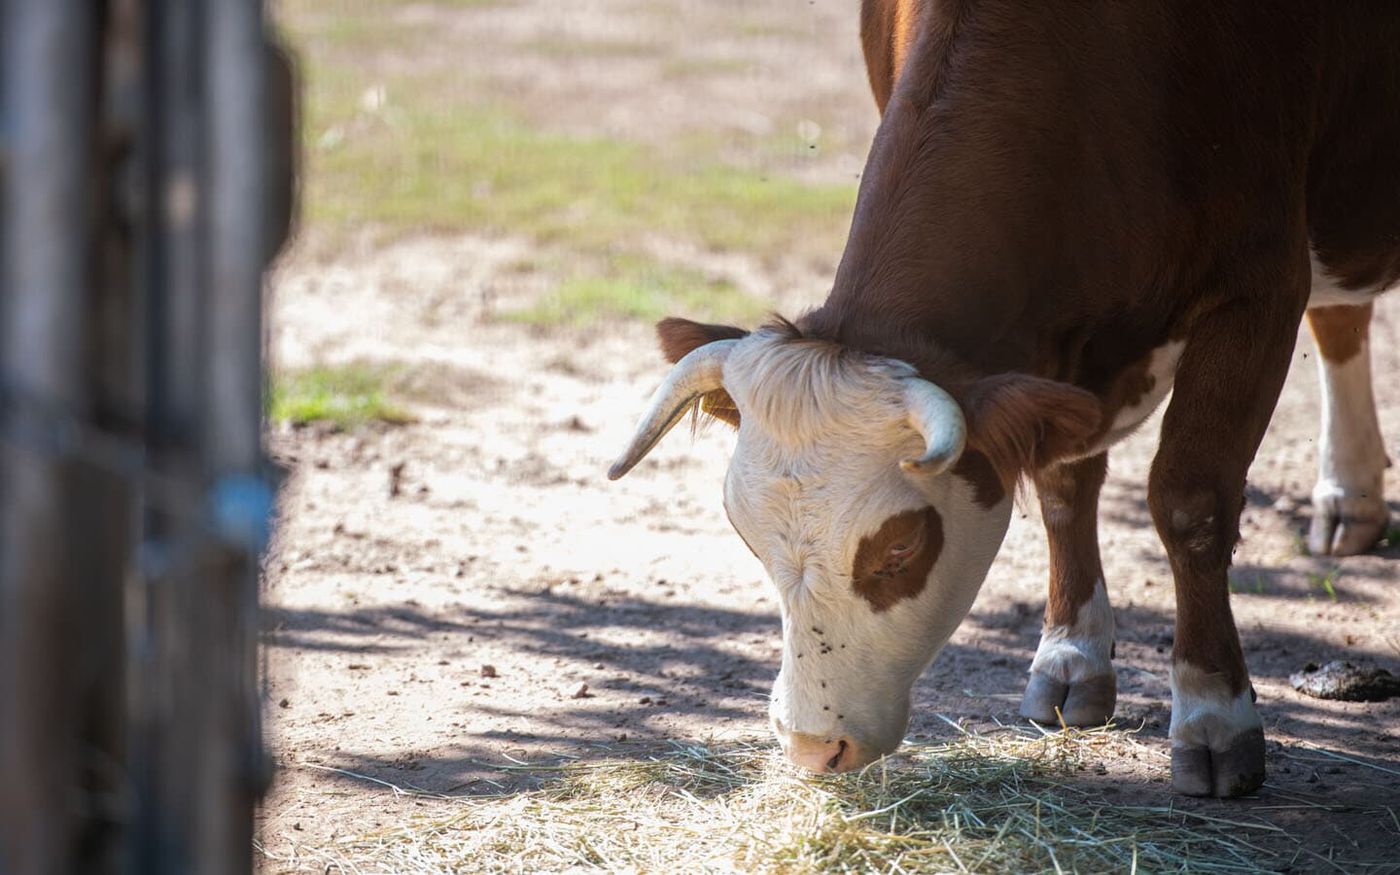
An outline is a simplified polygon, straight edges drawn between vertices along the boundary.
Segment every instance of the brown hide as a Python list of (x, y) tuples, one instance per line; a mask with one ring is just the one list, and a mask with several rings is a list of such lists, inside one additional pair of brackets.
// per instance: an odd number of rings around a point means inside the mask
[(927, 0), (865, 0), (862, 5), (861, 22), (861, 40), (871, 88), (879, 110), (883, 113), (892, 92), (893, 86), (914, 38), (916, 26), (928, 5)]
[(1341, 364), (1349, 360), (1361, 352), (1368, 340), (1368, 331), (1373, 309), (1372, 305), (1368, 303), (1360, 306), (1335, 306), (1315, 308), (1308, 311), (1308, 318), (1320, 355), (1328, 361)]
[[(1268, 296), (1277, 307), (1301, 314), (1302, 302), (1278, 287), (1244, 288), (1212, 282), (1236, 259), (1261, 255), (1285, 262), (1315, 237), (1324, 260), (1361, 288), (1400, 280), (1400, 118), (1390, 97), (1400, 92), (1400, 7), (1393, 5), (1242, 2), (1021, 4), (988, 0), (931, 0), (921, 20), (917, 3), (866, 0), (863, 21), (871, 77), (890, 69), (875, 95), (891, 92), (863, 179), (854, 224), (832, 295), (823, 307), (798, 322), (806, 333), (920, 363), (936, 349), (953, 353), (980, 374), (1020, 371), (1074, 383), (1104, 397), (1116, 393), (1114, 382), (1157, 345), (1189, 335), (1195, 321), (1236, 295)], [(924, 23), (902, 68), (893, 32), (913, 18)]]
[[(1400, 112), (1394, 111), (1400, 78), (1400, 4), (1158, 0), (1154, 2), (1017, 3), (1006, 0), (864, 0), (861, 24), (869, 74), (884, 117), (869, 156), (848, 243), (827, 303), (798, 320), (795, 334), (908, 361), (968, 406), (976, 382), (1013, 371), (1074, 385), (1100, 398), (1102, 430), (1147, 388), (1144, 365), (1151, 350), (1172, 339), (1190, 339), (1199, 322), (1240, 300), (1296, 321), (1308, 290), (1277, 278), (1305, 258), (1309, 238), (1346, 288), (1380, 289), (1400, 276)], [(1045, 436), (984, 427), (982, 447), (1003, 480), (1013, 468), (1041, 465), (1073, 448)], [(673, 361), (708, 340), (743, 336), (741, 329), (666, 319), (658, 328), (664, 352)], [(738, 413), (723, 392), (705, 398), (705, 410), (736, 425)], [(1079, 442), (1090, 411), (1080, 404), (1081, 421), (1058, 420)]]
[[(1309, 248), (1343, 288), (1373, 295), (1400, 280), (1400, 4), (1385, 0), (1161, 0), (1049, 3), (1006, 0), (864, 0), (861, 27), (871, 86), (883, 116), (865, 168), (848, 241), (828, 300), (784, 329), (798, 337), (907, 361), (959, 400), (970, 421), (966, 471), (988, 497), (1004, 490), (1015, 474), (1080, 454), (1151, 387), (1149, 356), (1168, 341), (1185, 341), (1149, 489), (1149, 505), (1174, 567), (1178, 596), (1176, 657), (1222, 677), (1235, 692), (1248, 683), (1225, 588), (1245, 474), (1271, 413), (1309, 293)], [(1078, 563), (1052, 613), (1067, 618), (1090, 589), (1089, 520), (1070, 524), (1060, 537), (1065, 563)], [(738, 336), (739, 329), (674, 323), (660, 327), (664, 349), (672, 359), (707, 339)], [(1068, 505), (1088, 507), (1101, 472), (1085, 461), (1082, 486), (1060, 488)], [(736, 423), (732, 402), (716, 392), (705, 407)], [(1338, 334), (1335, 355), (1345, 357), (1348, 337)]]

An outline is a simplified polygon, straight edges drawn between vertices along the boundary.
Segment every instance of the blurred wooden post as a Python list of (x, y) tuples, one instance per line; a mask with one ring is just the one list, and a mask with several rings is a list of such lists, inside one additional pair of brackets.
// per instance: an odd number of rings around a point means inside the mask
[(0, 873), (236, 873), (251, 869), (253, 806), (267, 780), (256, 664), (257, 564), (271, 508), (272, 486), (261, 448), (263, 269), (288, 228), (291, 77), (284, 57), (267, 45), (260, 0), (0, 0), (5, 51), (0, 131), (3, 135), (3, 293), (0, 302)]
[(134, 735), (133, 764), (143, 785), (130, 869), (137, 872), (237, 873), (251, 868), (253, 807), (269, 772), (262, 749), (256, 663), (258, 560), (272, 499), (261, 448), (263, 372), (262, 293), (266, 260), (270, 228), (285, 228), (286, 219), (269, 211), (269, 188), (290, 187), (290, 180), (269, 177), (269, 143), (290, 150), (289, 120), (269, 112), (287, 96), (268, 94), (269, 51), (259, 3), (246, 0), (149, 0), (148, 134), (153, 150), (146, 160), (148, 199), (161, 208), (152, 217), (147, 253), (155, 342), (150, 374), (151, 466), (178, 483), (197, 484), (198, 517), (170, 508), (152, 508), (142, 551), (147, 560), (136, 600), (145, 607), (137, 630), (146, 662), (133, 670), (140, 728)]
[(110, 581), (80, 579), (81, 536), (71, 524), (83, 499), (75, 461), (17, 443), (14, 436), (43, 434), (51, 409), (77, 414), (89, 411), (91, 386), (85, 367), (92, 246), (92, 130), (95, 118), (96, 11), (90, 0), (9, 0), (4, 7), (4, 104), (8, 148), (4, 197), (4, 279), (0, 337), (0, 369), (7, 397), (0, 419), (8, 439), (0, 447), (0, 688), (0, 846), (0, 870), (38, 875), (75, 870), (80, 865), (84, 799), (79, 771), (91, 752), (85, 742), (84, 670), (90, 666), (84, 607), (86, 586)]

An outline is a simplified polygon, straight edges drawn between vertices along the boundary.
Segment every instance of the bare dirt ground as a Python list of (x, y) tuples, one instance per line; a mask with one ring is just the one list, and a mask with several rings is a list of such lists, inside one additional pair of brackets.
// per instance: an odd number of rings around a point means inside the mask
[[(346, 773), (450, 795), (487, 795), (527, 787), (531, 779), (499, 766), (528, 759), (640, 755), (664, 742), (764, 736), (767, 690), (777, 669), (780, 632), (771, 585), (726, 523), (718, 498), (731, 436), (717, 427), (692, 440), (677, 431), (629, 478), (610, 484), (602, 475), (664, 369), (645, 324), (542, 330), (494, 319), (500, 307), (544, 293), (551, 277), (518, 270), (533, 241), (501, 235), (359, 235), (330, 246), (311, 229), (277, 269), (271, 318), (274, 355), (280, 366), (372, 359), (409, 367), (416, 424), (345, 432), (281, 428), (271, 448), (293, 471), (281, 500), (281, 525), (265, 576), (269, 735), (280, 773), (259, 817), (266, 871), (321, 870), (316, 848), (390, 824), (430, 804)], [(1161, 757), (1104, 762), (1105, 773), (1083, 777), (1105, 792), (1226, 817), (1247, 808), (1347, 866), (1400, 862), (1400, 702), (1346, 703), (1308, 699), (1291, 690), (1287, 676), (1307, 663), (1352, 656), (1400, 666), (1400, 548), (1342, 560), (1303, 555), (1319, 410), (1312, 344), (1303, 333), (1284, 395), (1253, 468), (1234, 571), (1234, 608), (1270, 742), (1269, 782), (1257, 799), (1227, 803), (1172, 799), (1165, 759), (1172, 607), (1171, 577), (1145, 507), (1145, 479), (1156, 441), (1156, 418), (1114, 450), (1101, 509), (1101, 545), (1118, 625), (1119, 719)], [(659, 14), (616, 25), (616, 3), (518, 3), (498, 7), (466, 5), (441, 27), (481, 53), (465, 60), (563, 127), (647, 139), (660, 127), (705, 129), (719, 138), (801, 112), (849, 119), (838, 153), (813, 172), (837, 176), (857, 170), (874, 121), (848, 3), (773, 4), (744, 40), (704, 42)], [(1046, 569), (1044, 538), (1032, 497), (1020, 510), (971, 616), (917, 687), (912, 737), (945, 737), (954, 731), (941, 717), (973, 727), (1012, 721), (1039, 630)], [(674, 57), (720, 57), (704, 84), (659, 102), (634, 84), (651, 71), (649, 54), (610, 60), (587, 53), (512, 50), (520, 33), (544, 33), (568, 42), (582, 34), (646, 45), (663, 40)], [(789, 313), (821, 299), (830, 272), (789, 270), (778, 276), (748, 262), (695, 252), (694, 258)], [(1372, 332), (1382, 425), (1393, 458), (1400, 453), (1400, 298), (1381, 304)], [(694, 27), (750, 4), (678, 4)], [(1393, 515), (1400, 521), (1400, 475), (1386, 479)]]

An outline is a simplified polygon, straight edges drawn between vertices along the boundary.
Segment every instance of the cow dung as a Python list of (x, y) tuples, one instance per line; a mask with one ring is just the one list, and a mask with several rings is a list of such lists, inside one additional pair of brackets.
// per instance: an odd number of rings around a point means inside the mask
[(1299, 672), (1293, 674), (1290, 679), (1293, 687), (1306, 695), (1323, 699), (1354, 701), (1382, 701), (1400, 694), (1400, 679), (1384, 669), (1370, 665), (1358, 665), (1348, 661), (1336, 660), (1319, 667), (1316, 663), (1309, 663)]

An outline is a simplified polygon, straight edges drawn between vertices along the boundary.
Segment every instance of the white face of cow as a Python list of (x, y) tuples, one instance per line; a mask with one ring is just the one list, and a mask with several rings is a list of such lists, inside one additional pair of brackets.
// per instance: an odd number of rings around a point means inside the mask
[[(861, 766), (898, 747), (907, 727), (912, 686), (968, 612), (1007, 528), (1011, 500), (976, 477), (956, 466), (965, 442), (964, 423), (956, 403), (900, 362), (863, 356), (818, 342), (799, 341), (762, 331), (726, 345), (704, 365), (682, 360), (673, 376), (687, 368), (706, 377), (669, 394), (663, 385), (648, 416), (659, 420), (649, 432), (646, 417), (633, 447), (613, 469), (619, 477), (672, 425), (696, 393), (715, 390), (717, 377), (739, 411), (738, 441), (724, 484), (724, 506), (736, 530), (765, 567), (779, 593), (784, 639), (782, 664), (771, 699), (771, 722), (790, 759), (810, 769), (839, 771)], [(685, 358), (706, 357), (702, 348)]]
[(771, 722), (790, 759), (813, 770), (853, 769), (897, 748), (907, 727), (912, 686), (967, 614), (1007, 529), (1011, 501), (1003, 496), (987, 507), (974, 482), (950, 471), (906, 470), (900, 461), (920, 456), (928, 440), (911, 426), (905, 392), (915, 373), (902, 363), (842, 355), (815, 345), (786, 343), (760, 334), (737, 344), (724, 366), (724, 385), (741, 413), (738, 440), (725, 481), (724, 504), (733, 526), (764, 565), (778, 592), (783, 620), (784, 652), (770, 707)]

